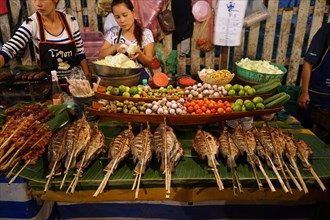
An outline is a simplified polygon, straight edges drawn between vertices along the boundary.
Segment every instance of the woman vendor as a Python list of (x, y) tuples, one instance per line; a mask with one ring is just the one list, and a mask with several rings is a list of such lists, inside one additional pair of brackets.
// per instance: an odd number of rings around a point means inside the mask
[[(113, 14), (115, 19), (119, 26), (115, 26), (111, 28), (105, 38), (105, 40), (99, 52), (99, 57), (100, 59), (104, 58), (109, 55), (113, 55), (117, 53), (126, 53), (128, 47), (132, 44), (136, 45), (136, 49), (134, 53), (129, 53), (128, 56), (132, 59), (137, 59), (139, 63), (146, 67), (150, 67), (152, 62), (154, 58), (155, 51), (154, 46), (154, 39), (151, 30), (146, 28), (142, 28), (135, 18), (134, 7), (130, 0), (113, 0), (111, 6), (111, 10)], [(146, 72), (142, 71), (141, 74), (141, 78), (147, 78), (149, 77)]]
[(84, 51), (83, 42), (81, 38), (78, 23), (73, 16), (56, 11), (56, 7), (59, 1), (60, 0), (31, 0), (36, 10), (34, 14), (28, 18), (23, 23), (8, 42), (3, 45), (2, 50), (0, 50), (0, 68), (18, 53), (25, 48), (30, 39), (36, 48), (37, 63), (39, 67), (49, 73), (52, 70), (57, 70), (60, 81), (64, 82), (64, 76), (68, 76), (72, 68), (80, 65), (85, 74), (86, 78), (90, 79), (86, 57)]

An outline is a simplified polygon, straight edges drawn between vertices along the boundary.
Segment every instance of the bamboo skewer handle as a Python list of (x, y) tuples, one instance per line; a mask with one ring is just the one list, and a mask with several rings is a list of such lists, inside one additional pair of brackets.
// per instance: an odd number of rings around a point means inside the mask
[(299, 183), (293, 175), (292, 173), (286, 164), (283, 162), (284, 166), (290, 177), (296, 186), (299, 191), (302, 191), (303, 190)]
[(305, 194), (309, 193), (308, 192), (307, 186), (306, 185), (302, 177), (296, 164), (293, 158), (290, 157), (290, 162), (293, 166), (297, 176), (298, 176), (298, 178), (301, 184)]
[(276, 191), (271, 181), (265, 171), (262, 165), (261, 164), (260, 162), (259, 164), (259, 168), (263, 174), (272, 192), (275, 192)]
[(26, 167), (30, 162), (32, 160), (28, 160), (24, 165), (17, 173), (10, 181), (8, 184), (9, 185), (15, 181), (15, 180), (18, 176)]
[(285, 192), (289, 192), (289, 191), (283, 181), (277, 170), (272, 161), (270, 157), (268, 156), (270, 155), (266, 155), (269, 157), (267, 157), (271, 164), (273, 170), (276, 176), (280, 183), (280, 184)]

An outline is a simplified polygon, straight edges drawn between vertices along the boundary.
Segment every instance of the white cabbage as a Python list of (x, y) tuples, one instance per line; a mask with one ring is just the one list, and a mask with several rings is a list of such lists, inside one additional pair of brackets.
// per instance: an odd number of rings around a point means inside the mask
[(281, 74), (284, 72), (274, 65), (271, 64), (270, 61), (260, 60), (251, 60), (248, 58), (243, 58), (236, 64), (239, 66), (245, 69), (253, 71), (262, 73), (275, 74)]

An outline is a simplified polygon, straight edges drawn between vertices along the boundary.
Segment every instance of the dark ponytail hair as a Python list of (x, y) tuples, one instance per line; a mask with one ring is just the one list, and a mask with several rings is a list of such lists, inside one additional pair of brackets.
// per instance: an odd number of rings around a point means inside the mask
[[(135, 19), (134, 24), (135, 26), (134, 31), (134, 35), (136, 39), (139, 46), (142, 47), (142, 43), (143, 33), (142, 27), (139, 22)], [(131, 1), (129, 0), (113, 0), (111, 4), (111, 12), (113, 8), (113, 7), (119, 4), (125, 4), (128, 9), (132, 11), (134, 11), (134, 7)]]

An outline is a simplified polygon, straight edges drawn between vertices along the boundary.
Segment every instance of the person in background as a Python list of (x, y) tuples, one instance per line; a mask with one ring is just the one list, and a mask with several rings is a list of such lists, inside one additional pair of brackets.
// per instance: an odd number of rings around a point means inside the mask
[(327, 23), (320, 28), (314, 36), (309, 47), (304, 59), (302, 74), (301, 79), (301, 93), (298, 99), (298, 105), (296, 117), (301, 123), (305, 128), (312, 128), (313, 124), (311, 117), (311, 113), (313, 105), (318, 105), (330, 111), (330, 23)]
[[(135, 59), (145, 67), (150, 67), (155, 55), (154, 43), (154, 39), (151, 30), (142, 27), (135, 18), (134, 7), (130, 0), (113, 0), (111, 6), (111, 10), (118, 25), (111, 28), (105, 37), (105, 40), (99, 52), (99, 58), (102, 59), (109, 55), (113, 55), (117, 53), (126, 53), (127, 47), (134, 43), (137, 47), (135, 54), (131, 54), (127, 55), (132, 59)], [(149, 74), (143, 71), (145, 69), (142, 69), (141, 78), (150, 78)]]
[(31, 0), (36, 10), (18, 29), (10, 40), (6, 43), (5, 43), (0, 51), (0, 67), (4, 66), (15, 54), (24, 49), (28, 42), (32, 40), (36, 52), (38, 66), (43, 70), (50, 74), (50, 70), (57, 70), (60, 81), (65, 82), (64, 76), (68, 76), (72, 68), (80, 65), (85, 74), (86, 78), (91, 79), (88, 70), (88, 65), (84, 51), (83, 42), (81, 38), (78, 23), (73, 16), (56, 11), (56, 7), (59, 1), (60, 0)]

